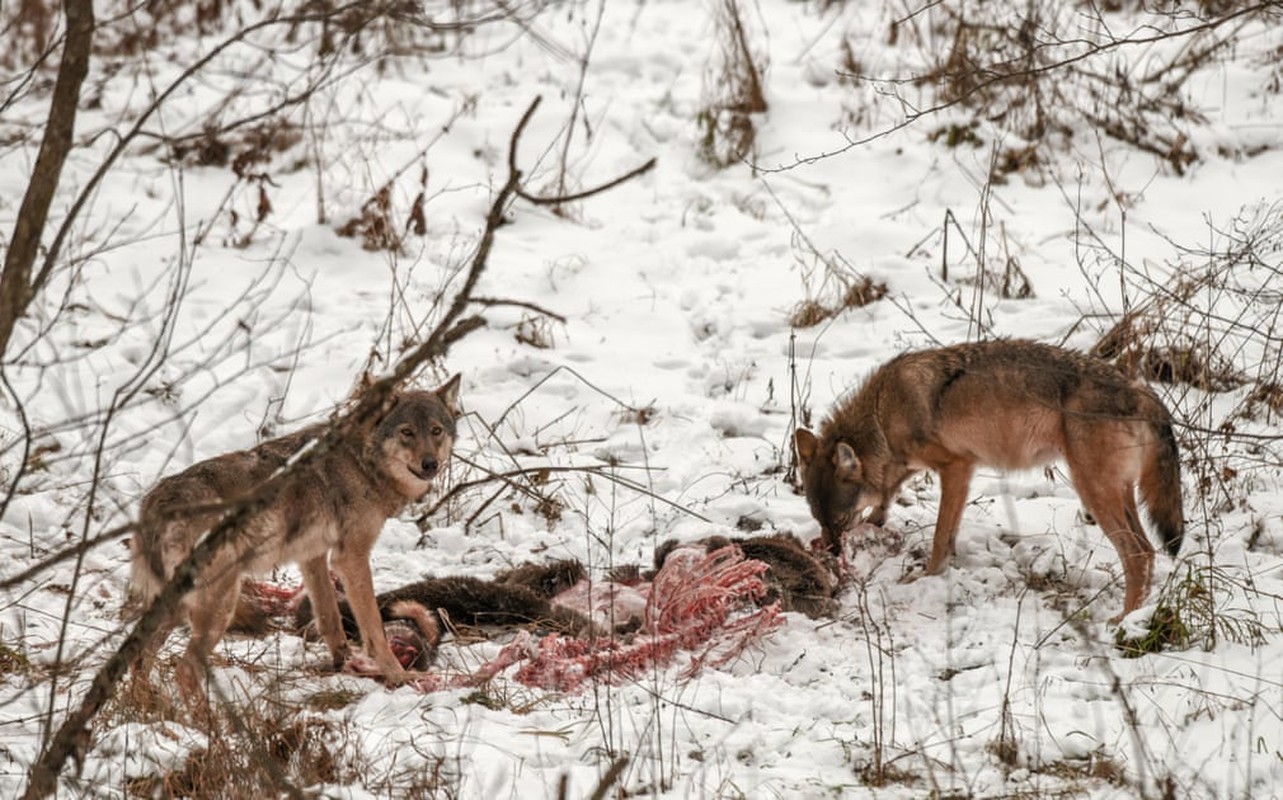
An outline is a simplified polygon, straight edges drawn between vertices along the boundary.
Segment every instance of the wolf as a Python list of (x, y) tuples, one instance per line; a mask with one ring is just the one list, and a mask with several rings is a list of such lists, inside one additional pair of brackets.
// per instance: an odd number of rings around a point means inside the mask
[(863, 520), (880, 526), (901, 485), (916, 472), (929, 468), (940, 476), (941, 498), (927, 573), (938, 574), (948, 567), (973, 471), (980, 465), (1006, 470), (1032, 468), (1057, 460), (1065, 462), (1078, 497), (1117, 550), (1125, 580), (1123, 611), (1114, 621), (1139, 607), (1150, 591), (1155, 553), (1140, 524), (1136, 496), (1137, 488), (1166, 551), (1176, 556), (1184, 534), (1179, 456), (1170, 413), (1153, 390), (1104, 362), (1064, 348), (1031, 341), (1005, 340), (961, 344), (902, 354), (874, 371), (860, 386), (841, 400), (821, 426), (818, 436), (802, 427), (794, 435), (805, 497), (828, 549), (840, 555), (842, 533)]
[[(191, 699), (199, 693), (208, 656), (227, 630), (237, 606), (243, 575), (264, 572), (287, 562), (297, 563), (317, 611), (318, 625), (337, 668), (346, 659), (348, 645), (342, 629), (330, 568), (341, 577), (367, 653), (391, 685), (405, 681), (407, 675), (388, 645), (375, 599), (368, 557), (385, 522), (427, 492), (448, 461), (455, 443), (459, 374), (434, 391), (403, 391), (394, 396), (387, 412), (300, 468), (263, 509), (252, 516), (197, 577), (195, 586), (150, 643), (138, 668), (145, 673), (168, 633), (186, 616), (192, 636), (176, 671), (179, 688)], [(131, 541), (131, 594), (135, 603), (151, 601), (229, 504), (248, 497), (326, 429), (320, 423), (242, 451), (216, 456), (159, 481), (142, 499), (138, 529)]]

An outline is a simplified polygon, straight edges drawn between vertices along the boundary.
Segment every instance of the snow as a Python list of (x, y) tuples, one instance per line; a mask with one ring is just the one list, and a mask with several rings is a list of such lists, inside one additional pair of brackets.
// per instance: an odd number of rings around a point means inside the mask
[[(754, 162), (717, 169), (699, 158), (700, 126), (720, 52), (712, 3), (653, 1), (524, 7), (525, 28), (498, 22), (448, 45), (461, 53), (368, 66), (324, 87), (295, 115), (303, 141), (252, 166), (271, 180), (239, 181), (229, 166), (175, 166), (150, 147), (132, 146), (95, 193), (70, 255), (83, 259), (38, 299), (5, 355), (4, 370), (44, 451), (0, 519), (0, 558), (14, 574), (80, 539), (129, 523), (153, 481), (193, 462), (324, 418), (368, 369), (379, 375), (428, 332), (452, 296), (506, 171), (508, 141), (523, 110), (543, 96), (516, 155), (530, 192), (552, 195), (583, 54), (601, 9), (569, 152), (568, 192), (595, 186), (656, 157), (654, 170), (557, 213), (519, 199), (509, 208), (476, 296), (530, 304), (474, 307), (488, 321), (418, 379), (424, 387), (463, 373), (459, 455), (443, 488), (520, 466), (574, 467), (533, 488), (560, 501), (559, 513), (494, 482), (450, 498), (421, 532), (411, 513), (388, 524), (372, 557), (381, 590), (434, 574), (489, 575), (523, 561), (576, 557), (600, 576), (613, 564), (644, 563), (664, 540), (735, 534), (743, 517), (810, 540), (819, 530), (786, 477), (796, 403), (815, 420), (876, 365), (909, 348), (986, 336), (1021, 336), (1087, 348), (1147, 291), (1163, 287), (1244, 215), (1278, 219), (1283, 158), (1283, 99), (1267, 87), (1283, 27), (1251, 23), (1187, 87), (1206, 124), (1177, 120), (1202, 158), (1180, 175), (1165, 161), (1083, 126), (1041, 165), (986, 184), (993, 153), (1025, 143), (985, 122), (979, 146), (947, 147), (927, 134), (971, 116), (955, 107), (902, 127), (899, 103), (838, 75), (845, 37), (870, 75), (902, 74), (922, 53), (887, 43), (890, 6), (766, 1), (741, 6), (767, 68)], [(931, 475), (912, 482), (879, 541), (859, 537), (836, 619), (797, 616), (730, 666), (681, 681), (681, 663), (630, 682), (557, 695), (498, 678), (481, 700), (462, 689), (426, 694), (318, 672), (324, 647), (283, 635), (220, 644), (219, 682), (249, 705), (295, 704), (354, 765), (306, 791), (326, 797), (395, 797), (436, 768), (458, 798), (528, 798), (588, 795), (617, 756), (630, 757), (617, 786), (644, 797), (843, 797), (1154, 796), (1283, 797), (1283, 635), (1283, 496), (1273, 443), (1213, 436), (1240, 395), (1213, 401), (1186, 386), (1156, 385), (1201, 446), (1185, 457), (1236, 465), (1226, 492), (1202, 498), (1186, 469), (1187, 546), (1179, 561), (1159, 554), (1154, 586), (1205, 569), (1223, 622), (1259, 621), (1261, 641), (1251, 646), (1221, 632), (1211, 644), (1124, 658), (1108, 620), (1122, 604), (1121, 571), (1110, 543), (1084, 520), (1064, 473), (977, 474), (949, 572), (924, 576), (939, 488)], [(129, 574), (123, 535), (0, 593), (0, 643), (33, 665), (0, 678), (0, 797), (20, 794), (50, 716), (57, 726), (127, 629), (119, 614)], [(60, 796), (125, 797), (137, 777), (166, 775), (209, 741), (184, 718), (157, 721), (120, 703), (96, 722), (82, 770), (65, 769)], [(215, 40), (177, 37), (143, 67), (92, 68), (102, 105), (82, 112), (56, 219), (115, 142), (89, 132), (130, 127), (153, 95)], [(233, 48), (204, 81), (186, 84), (148, 129), (191, 134), (223, 102), (240, 114), (264, 106), (309, 70), (306, 49), (273, 57)], [(368, 250), (335, 232), (391, 179), (392, 221), (403, 227), (416, 194), (425, 192), (425, 236), (407, 235), (399, 252)], [(801, 330), (787, 320), (800, 301), (838, 302), (837, 270), (887, 283), (889, 297)], [(37, 145), (29, 141), (0, 151), (0, 230), (10, 231)], [(974, 281), (977, 246), (996, 269), (1014, 257), (1034, 291), (1029, 299), (1007, 299)], [(8, 484), (22, 457), (22, 426), (8, 392), (0, 410), (0, 473)], [(442, 664), (466, 670), (493, 658), (502, 643), (445, 643)], [(6, 111), (2, 129), (41, 122), (45, 100), (30, 96)], [(1245, 351), (1245, 364), (1277, 355), (1278, 330), (1268, 313), (1255, 323), (1274, 350)], [(355, 699), (336, 708), (306, 705), (318, 693), (344, 691)], [(926, 87), (900, 87), (922, 109), (933, 103)], [(1159, 62), (1171, 46), (1150, 45), (1138, 62)], [(273, 212), (253, 225), (260, 187)], [(1123, 624), (1137, 634), (1152, 604)], [(1122, 280), (1110, 251), (1135, 266)], [(1242, 431), (1277, 436), (1274, 421)]]

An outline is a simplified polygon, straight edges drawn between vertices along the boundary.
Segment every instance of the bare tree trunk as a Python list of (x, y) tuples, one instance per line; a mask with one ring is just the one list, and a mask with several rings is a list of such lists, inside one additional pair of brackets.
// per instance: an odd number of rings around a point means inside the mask
[(67, 28), (62, 57), (40, 150), (19, 211), (0, 277), (0, 356), (6, 350), (16, 324), (41, 287), (32, 283), (31, 272), (40, 249), (41, 239), (64, 164), (71, 148), (80, 90), (88, 71), (95, 20), (91, 0), (66, 0), (63, 4)]

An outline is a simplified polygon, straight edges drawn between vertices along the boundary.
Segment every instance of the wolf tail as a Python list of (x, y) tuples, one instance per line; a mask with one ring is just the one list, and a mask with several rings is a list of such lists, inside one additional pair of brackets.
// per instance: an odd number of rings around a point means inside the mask
[(155, 560), (143, 545), (142, 540), (147, 534), (142, 530), (136, 530), (130, 541), (131, 555), (131, 569), (126, 602), (123, 609), (127, 618), (139, 615), (161, 591), (165, 582), (163, 574), (157, 571)]
[(124, 609), (128, 616), (140, 614), (163, 589), (167, 579), (162, 547), (166, 525), (155, 497), (151, 493), (143, 499), (139, 513), (138, 524), (129, 541), (131, 564), (126, 603)]
[(1153, 434), (1141, 471), (1139, 489), (1151, 523), (1157, 531), (1166, 551), (1175, 557), (1179, 551), (1184, 537), (1184, 525), (1179, 453), (1170, 414), (1158, 398), (1146, 389), (1142, 412), (1151, 424)]
[(429, 609), (422, 604), (411, 600), (397, 600), (390, 604), (387, 610), (389, 617), (409, 620), (416, 627), (429, 646), (435, 648), (439, 643), (441, 636), (437, 613)]

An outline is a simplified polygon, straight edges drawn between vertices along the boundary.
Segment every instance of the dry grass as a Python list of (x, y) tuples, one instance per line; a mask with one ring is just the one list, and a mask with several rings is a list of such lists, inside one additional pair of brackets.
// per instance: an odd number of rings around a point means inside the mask
[(886, 282), (876, 282), (868, 276), (863, 276), (858, 279), (847, 283), (836, 303), (827, 304), (815, 299), (804, 300), (795, 307), (788, 317), (789, 325), (794, 328), (803, 329), (812, 327), (838, 315), (847, 309), (860, 308), (883, 299), (889, 293)]
[(754, 52), (738, 0), (720, 0), (717, 6), (717, 39), (721, 46), (721, 61), (714, 66), (705, 82), (706, 100), (696, 119), (701, 132), (700, 155), (705, 162), (720, 169), (741, 162), (753, 155), (756, 141), (756, 130), (752, 115), (765, 113), (768, 107), (763, 88), (766, 58)]
[(34, 668), (24, 651), (12, 645), (0, 643), (0, 676), (19, 675), (29, 675)]
[(1225, 641), (1255, 648), (1266, 641), (1266, 630), (1256, 613), (1251, 609), (1235, 604), (1231, 598), (1253, 594), (1252, 588), (1235, 579), (1230, 572), (1214, 565), (1199, 566), (1187, 561), (1159, 591), (1157, 606), (1141, 635), (1130, 636), (1121, 628), (1116, 635), (1115, 644), (1125, 657), (1138, 657), (1149, 653), (1198, 647), (1210, 651)]
[[(337, 712), (360, 700), (365, 693), (325, 687), (299, 698), (297, 672), (263, 672), (250, 688), (238, 691), (236, 698), (212, 699), (210, 721), (201, 727), (205, 743), (191, 748), (170, 770), (126, 779), (123, 787), (129, 796), (170, 798), (311, 797), (306, 788), (324, 785), (362, 785), (372, 792), (410, 798), (449, 797), (456, 792), (460, 774), (445, 756), (435, 755), (430, 730), (413, 753), (393, 767), (375, 768), (363, 746), (364, 736), (358, 725)], [(131, 721), (156, 730), (178, 747), (192, 723), (191, 713), (166, 681), (167, 667), (162, 664), (154, 681), (127, 681), (95, 723), (103, 731)]]

